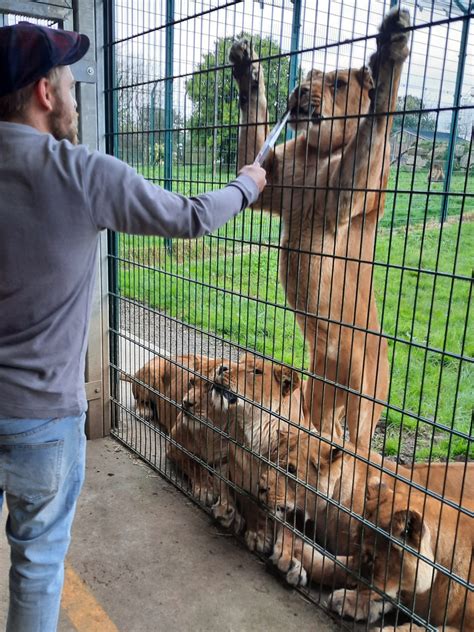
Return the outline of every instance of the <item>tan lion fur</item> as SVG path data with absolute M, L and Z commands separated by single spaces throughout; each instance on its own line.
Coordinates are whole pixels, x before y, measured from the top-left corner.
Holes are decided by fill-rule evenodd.
M 278 430 L 284 428 L 288 430 L 286 419 L 298 424 L 302 416 L 299 386 L 299 375 L 291 369 L 283 365 L 269 361 L 247 353 L 236 364 L 218 367 L 215 378 L 216 387 L 213 391 L 214 404 L 228 415 L 230 432 L 233 439 L 229 444 L 229 478 L 245 494 L 238 494 L 238 504 L 246 524 L 245 540 L 250 550 L 268 551 L 273 543 L 273 531 L 267 523 L 265 516 L 256 506 L 252 498 L 257 499 L 261 462 L 259 457 L 268 458 L 278 438 Z M 223 392 L 235 394 L 235 400 L 231 403 L 224 397 Z M 213 513 L 218 520 L 222 512 L 222 507 Z
M 215 364 L 219 361 L 210 359 L 206 356 L 190 354 L 168 358 L 160 356 L 154 357 L 139 369 L 133 377 L 128 376 L 120 377 L 124 381 L 130 382 L 137 412 L 141 416 L 156 422 L 169 432 L 177 420 L 180 405 L 184 395 L 188 391 L 190 379 L 197 374 L 206 375 L 213 371 Z
M 390 161 L 389 138 L 393 117 L 386 114 L 395 110 L 403 63 L 408 54 L 406 27 L 410 24 L 407 11 L 388 13 L 380 30 L 377 51 L 370 60 L 370 67 L 323 73 L 314 69 L 289 98 L 291 118 L 297 134 L 295 138 L 277 146 L 264 163 L 269 184 L 253 208 L 262 208 L 282 216 L 280 276 L 288 301 L 309 344 L 310 368 L 315 377 L 306 383 L 305 405 L 314 425 L 323 431 L 342 433 L 341 423 L 344 419 L 353 442 L 361 446 L 368 446 L 387 396 L 389 375 L 386 339 L 381 337 L 373 289 L 373 258 L 377 221 L 382 215 Z M 250 44 L 244 40 L 233 43 L 230 56 L 240 96 L 239 166 L 253 162 L 269 130 L 263 71 L 260 62 L 253 60 Z
M 474 544 L 473 503 L 466 501 L 464 507 L 471 516 L 445 504 L 420 491 L 408 490 L 406 485 L 398 483 L 394 491 L 376 479 L 368 482 L 366 496 L 365 518 L 385 531 L 387 536 L 366 526 L 360 536 L 361 546 L 358 561 L 363 575 L 374 587 L 401 602 L 440 631 L 455 632 L 472 630 L 474 618 L 474 593 L 449 576 L 454 575 L 462 581 L 474 584 L 474 567 L 473 560 Z M 358 590 L 335 590 L 329 598 L 329 606 L 340 615 L 373 622 L 394 606 L 364 584 Z M 397 541 L 407 545 L 423 555 L 428 561 L 420 560 L 418 556 L 397 545 Z M 396 630 L 423 630 L 426 628 L 413 624 L 405 624 Z M 393 631 L 394 627 L 383 627 L 386 632 Z M 443 568 L 435 569 L 429 560 Z M 395 541 L 389 542 L 388 533 Z
M 312 521 L 314 525 L 312 534 L 316 542 L 335 555 L 353 555 L 360 523 L 346 512 L 339 510 L 339 504 L 360 517 L 364 513 L 364 492 L 367 481 L 376 477 L 388 488 L 403 485 L 394 475 L 407 481 L 411 481 L 455 502 L 474 502 L 474 463 L 416 463 L 411 467 L 400 466 L 372 451 L 357 448 L 347 440 L 342 447 L 331 442 L 331 436 L 325 435 L 319 436 L 291 429 L 290 433 L 281 432 L 278 450 L 273 455 L 272 459 L 292 476 L 284 474 L 271 467 L 263 471 L 259 485 L 260 499 L 280 518 L 284 518 L 287 512 L 299 512 L 304 515 L 304 522 Z M 295 563 L 294 541 L 286 535 L 286 543 L 279 543 L 273 557 L 280 569 Z M 303 565 L 306 570 L 318 581 L 322 581 L 315 570 Z M 320 495 L 308 489 L 307 485 L 318 491 Z

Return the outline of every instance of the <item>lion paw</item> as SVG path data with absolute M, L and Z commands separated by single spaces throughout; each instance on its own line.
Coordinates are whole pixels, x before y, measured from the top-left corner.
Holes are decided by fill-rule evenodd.
M 380 28 L 379 39 L 380 45 L 385 48 L 390 59 L 395 62 L 403 62 L 407 57 L 409 53 L 407 44 L 409 38 L 409 34 L 406 30 L 411 24 L 409 12 L 404 9 L 395 8 L 386 15 Z
M 369 595 L 360 591 L 354 590 L 338 589 L 329 596 L 327 603 L 328 608 L 335 612 L 342 617 L 349 617 L 357 621 L 366 621 L 372 623 L 391 610 L 393 606 L 390 604 L 379 599 L 371 599 Z
M 290 568 L 286 574 L 286 581 L 291 585 L 297 587 L 302 587 L 306 586 L 308 582 L 307 573 L 302 564 L 298 559 L 292 558 L 291 564 Z
M 260 553 L 268 554 L 272 550 L 273 540 L 272 534 L 269 529 L 264 529 L 256 531 L 250 529 L 245 532 L 245 540 L 246 544 L 250 551 L 256 551 Z
M 229 59 L 233 66 L 233 74 L 236 80 L 240 81 L 246 77 L 250 82 L 251 87 L 254 87 L 258 85 L 259 72 L 259 66 L 257 63 L 253 63 L 253 52 L 251 44 L 248 40 L 244 39 L 234 41 L 229 52 Z
M 194 497 L 208 507 L 212 507 L 216 502 L 218 498 L 214 490 L 206 486 L 202 486 L 198 484 L 194 484 L 192 487 L 192 493 Z
M 302 564 L 301 561 L 294 557 L 282 553 L 280 547 L 275 547 L 274 552 L 270 558 L 271 561 L 285 577 L 286 581 L 293 586 L 306 586 L 308 582 L 307 573 Z
M 235 506 L 227 500 L 219 499 L 212 505 L 211 512 L 213 517 L 219 524 L 225 528 L 230 528 L 235 521 L 238 514 L 238 512 Z
M 358 620 L 364 620 L 367 618 L 360 607 L 361 605 L 358 601 L 357 591 L 341 589 L 339 589 L 332 592 L 328 599 L 327 604 L 328 608 L 342 617 L 346 616 Z

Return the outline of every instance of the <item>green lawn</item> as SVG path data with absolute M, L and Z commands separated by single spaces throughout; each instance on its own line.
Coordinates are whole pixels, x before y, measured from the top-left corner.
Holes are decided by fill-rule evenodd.
M 388 408 L 386 452 L 398 452 L 400 427 L 412 436 L 417 434 L 417 457 L 429 457 L 428 447 L 431 443 L 431 426 L 417 421 L 419 416 L 470 434 L 474 395 L 472 385 L 474 376 L 473 364 L 449 354 L 474 357 L 474 332 L 467 327 L 470 305 L 470 282 L 474 261 L 474 223 L 448 223 L 441 229 L 433 220 L 424 225 L 424 217 L 435 220 L 439 215 L 439 198 L 422 193 L 387 194 L 386 214 L 379 227 L 376 254 L 375 289 L 383 331 L 398 340 L 389 342 L 391 373 L 390 404 L 406 414 Z M 267 214 L 247 211 L 213 236 L 192 242 L 174 241 L 172 256 L 166 252 L 161 239 L 121 236 L 120 254 L 131 262 L 120 265 L 120 287 L 122 294 L 165 312 L 201 329 L 214 332 L 228 340 L 286 361 L 297 367 L 307 367 L 302 336 L 291 311 L 285 307 L 284 294 L 278 281 L 278 257 L 279 221 Z M 442 457 L 468 453 L 474 459 L 474 445 L 461 438 L 449 440 L 449 435 L 436 429 L 433 456 Z M 419 172 L 412 185 L 410 173 L 399 173 L 398 190 L 426 190 L 426 173 Z M 182 172 L 179 190 L 188 194 L 209 188 L 210 176 L 189 190 L 188 173 Z M 462 198 L 451 198 L 450 216 L 460 215 Z M 465 185 L 464 176 L 454 175 L 452 189 L 462 191 Z M 474 210 L 474 205 L 468 196 L 463 213 Z M 395 187 L 395 174 L 388 188 Z M 395 266 L 409 267 L 404 272 Z M 472 196 L 473 181 L 468 182 Z

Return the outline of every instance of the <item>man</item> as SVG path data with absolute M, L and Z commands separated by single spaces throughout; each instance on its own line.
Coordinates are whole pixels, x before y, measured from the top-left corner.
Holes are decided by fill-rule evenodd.
M 86 36 L 70 32 L 59 31 L 23 22 L 17 25 L 0 28 L 0 490 L 0 510 L 4 494 L 8 503 L 7 537 L 11 548 L 10 597 L 7 632 L 53 632 L 57 626 L 64 565 L 76 503 L 83 481 L 85 450 L 84 423 L 85 416 L 84 367 L 99 232 L 104 228 L 136 234 L 194 238 L 214 231 L 256 199 L 265 185 L 265 171 L 256 165 L 248 166 L 224 189 L 190 198 L 171 193 L 152 185 L 121 161 L 77 145 L 77 119 L 73 77 L 69 66 L 84 56 L 90 44 Z

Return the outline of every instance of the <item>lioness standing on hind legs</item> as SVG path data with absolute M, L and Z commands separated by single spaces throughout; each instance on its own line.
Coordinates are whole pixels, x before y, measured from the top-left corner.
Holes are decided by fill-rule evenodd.
M 373 259 L 377 221 L 382 215 L 390 161 L 388 140 L 392 123 L 403 64 L 408 54 L 406 29 L 410 24 L 408 12 L 396 8 L 386 16 L 377 36 L 377 49 L 366 68 L 326 72 L 312 70 L 289 98 L 290 122 L 296 131 L 296 138 L 277 146 L 264 163 L 269 185 L 254 205 L 282 216 L 280 276 L 289 305 L 295 310 L 298 323 L 309 343 L 311 379 L 306 383 L 305 410 L 315 427 L 328 433 L 342 434 L 344 419 L 353 443 L 368 447 L 388 393 L 389 372 L 386 340 L 381 335 L 373 289 Z M 230 58 L 240 94 L 240 127 L 238 158 L 239 167 L 255 158 L 268 132 L 268 117 L 263 73 L 260 63 L 254 60 L 251 47 L 246 40 L 233 43 Z

